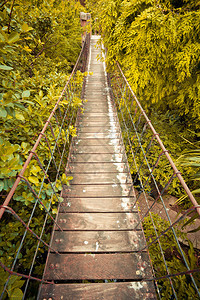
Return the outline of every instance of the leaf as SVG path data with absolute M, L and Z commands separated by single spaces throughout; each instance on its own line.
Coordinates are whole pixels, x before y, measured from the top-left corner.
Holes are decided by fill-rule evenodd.
M 7 112 L 4 108 L 0 107 L 0 117 L 5 118 L 7 117 Z
M 23 32 L 27 32 L 31 30 L 33 30 L 33 28 L 28 26 L 28 24 L 27 23 L 23 23 L 23 26 L 22 24 L 21 28 Z
M 12 289 L 22 288 L 21 287 L 23 286 L 24 282 L 25 281 L 20 279 L 23 277 L 18 277 L 17 275 L 17 279 L 13 281 L 15 282 L 12 283 Z
M 39 183 L 39 181 L 37 177 L 33 176 L 29 176 L 28 179 L 30 182 L 35 184 L 36 185 L 40 184 Z
M 5 65 L 1 65 L 0 63 L 0 69 L 5 70 L 9 70 L 7 71 L 14 69 L 12 67 Z
M 2 181 L 0 181 L 0 191 L 2 191 L 4 187 L 4 182 Z
M 23 142 L 22 141 L 21 146 L 23 148 L 27 148 L 25 147 L 29 146 L 29 143 Z
M 8 43 L 11 43 L 9 44 L 14 43 L 19 40 L 20 36 L 17 32 L 14 32 L 10 34 L 8 39 Z
M 32 48 L 31 50 L 28 46 L 24 46 L 23 49 L 27 52 L 32 52 Z
M 3 42 L 5 42 L 5 38 L 0 32 L 0 40 Z
M 37 173 L 41 171 L 41 168 L 38 166 L 33 166 L 30 171 L 30 172 L 36 176 L 37 176 Z
M 58 212 L 57 208 L 53 208 L 52 210 L 52 214 L 57 214 Z
M 187 221 L 185 221 L 187 222 L 183 224 L 182 229 L 184 228 L 192 222 L 199 217 L 199 214 L 197 213 L 195 213 L 193 217 L 192 217 Z
M 22 98 L 28 98 L 30 95 L 30 90 L 25 90 L 27 91 L 23 91 L 22 96 Z
M 195 189 L 197 190 L 193 190 L 192 193 L 193 194 L 199 194 L 200 193 L 200 189 Z
M 68 176 L 68 178 L 65 173 L 63 173 L 61 179 L 62 183 L 64 184 L 68 184 L 68 181 L 73 179 L 73 177 L 72 176 Z M 72 177 L 72 179 L 70 178 Z
M 14 289 L 14 290 L 11 295 L 10 300 L 21 300 L 23 297 L 23 292 L 18 288 Z
M 15 112 L 15 115 L 16 119 L 23 121 L 25 120 L 24 116 L 20 113 L 19 112 Z
M 195 254 L 194 251 L 193 245 L 191 241 L 188 241 L 189 243 L 190 248 L 188 252 L 190 260 L 190 265 L 191 269 L 194 269 L 195 268 L 196 260 Z
M 44 91 L 40 90 L 39 95 L 40 98 L 44 97 L 43 96 L 43 92 Z
M 4 190 L 6 190 L 7 192 L 8 188 L 8 180 L 4 179 Z

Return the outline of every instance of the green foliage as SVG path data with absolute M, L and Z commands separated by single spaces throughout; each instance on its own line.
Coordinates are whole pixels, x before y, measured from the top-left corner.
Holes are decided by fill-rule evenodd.
M 181 272 L 187 271 L 186 267 L 172 231 L 173 230 L 169 230 L 166 234 L 162 235 L 159 239 L 160 243 L 156 242 L 149 246 L 149 250 L 154 269 L 155 275 L 158 278 L 167 275 L 167 273 L 163 257 L 160 250 L 160 246 L 162 247 L 163 253 L 165 257 L 166 263 L 170 274 L 175 274 Z M 152 213 L 150 218 L 150 216 L 146 217 L 143 224 L 144 228 L 145 235 L 147 239 L 147 243 L 150 244 L 156 237 L 157 232 L 158 237 L 162 232 L 168 228 L 170 224 L 166 221 L 162 219 L 159 215 Z M 181 276 L 172 277 L 172 280 L 178 299 L 198 299 L 198 295 L 197 295 L 190 277 L 189 275 L 179 275 Z M 185 258 L 191 270 L 198 268 L 198 256 L 193 247 L 192 243 L 188 241 L 189 243 L 189 247 L 183 250 Z M 172 291 L 170 283 L 168 279 L 164 280 L 158 280 L 158 285 L 161 292 L 162 299 L 170 299 L 172 295 Z M 184 240 L 187 237 L 181 231 L 175 228 L 176 236 Z M 200 284 L 200 276 L 198 272 L 193 274 L 195 280 L 198 285 Z M 156 228 L 156 232 L 155 231 L 154 227 Z
M 39 1 L 36 6 L 34 1 L 15 1 L 12 10 L 12 14 L 10 17 L 10 7 L 12 7 L 12 1 L 8 1 L 0 8 L 0 51 L 1 55 L 0 60 L 1 65 L 0 72 L 0 127 L 1 137 L 0 144 L 2 156 L 1 157 L 1 181 L 0 185 L 1 189 L 7 191 L 10 187 L 11 183 L 5 182 L 5 180 L 12 180 L 20 169 L 30 150 L 37 133 L 41 130 L 47 118 L 55 104 L 68 78 L 67 73 L 71 71 L 71 68 L 77 57 L 81 48 L 81 31 L 79 17 L 79 12 L 83 9 L 79 3 L 71 1 L 62 2 L 61 1 Z M 81 103 L 74 98 L 73 105 L 75 109 Z M 37 174 L 30 175 L 37 177 Z M 45 153 L 43 159 L 45 159 Z
M 4 295 L 7 295 L 8 299 L 15 300 L 20 300 L 23 298 L 23 294 L 21 290 L 21 288 L 23 285 L 24 281 L 18 276 L 12 275 L 9 281 L 8 287 L 6 289 L 6 294 Z M 0 286 L 0 295 L 3 291 L 4 285 L 8 278 L 9 274 L 2 269 L 0 269 L 0 279 L 1 277 Z M 3 299 L 6 299 L 6 296 L 4 296 Z

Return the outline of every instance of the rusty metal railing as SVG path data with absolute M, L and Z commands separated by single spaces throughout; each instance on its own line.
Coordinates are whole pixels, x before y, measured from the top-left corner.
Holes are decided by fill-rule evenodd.
M 37 295 L 37 289 L 39 284 L 43 282 L 51 284 L 51 282 L 47 282 L 42 279 L 43 267 L 48 249 L 59 253 L 49 245 L 52 226 L 56 226 L 61 230 L 63 229 L 57 224 L 56 215 L 58 205 L 62 205 L 62 199 L 59 195 L 63 184 L 68 184 L 70 178 L 66 177 L 65 172 L 71 139 L 76 133 L 75 123 L 78 110 L 81 104 L 81 93 L 84 82 L 84 75 L 89 48 L 90 38 L 88 34 L 72 72 L 58 100 L 36 141 L 31 151 L 7 197 L 0 207 L 1 230 L 0 235 L 0 243 L 1 247 L 0 252 L 0 299 L 13 296 L 25 299 Z
M 160 299 L 182 299 L 181 293 L 181 289 L 184 285 L 192 299 L 199 299 L 200 295 L 200 271 L 198 259 L 198 250 L 196 253 L 191 243 L 187 239 L 186 235 L 182 230 L 183 222 L 186 222 L 191 213 L 198 213 L 200 216 L 200 207 L 194 197 L 174 163 L 151 122 L 142 107 L 127 80 L 119 64 L 116 62 L 116 67 L 112 74 L 108 75 L 108 80 L 112 87 L 111 92 L 111 96 L 116 105 L 116 108 L 121 127 L 123 139 L 132 177 L 133 183 L 136 193 L 136 200 L 133 207 L 137 206 L 140 213 L 140 221 L 135 227 L 136 230 L 140 224 L 143 226 L 145 235 L 147 242 L 147 246 L 140 251 L 148 250 L 152 263 L 152 270 L 153 278 L 147 278 L 147 280 L 153 280 L 157 290 L 157 294 Z M 178 214 L 172 210 L 168 202 L 169 197 L 175 196 L 182 193 L 187 194 L 191 202 L 192 207 L 185 211 L 180 210 Z M 169 298 L 165 298 L 167 294 Z

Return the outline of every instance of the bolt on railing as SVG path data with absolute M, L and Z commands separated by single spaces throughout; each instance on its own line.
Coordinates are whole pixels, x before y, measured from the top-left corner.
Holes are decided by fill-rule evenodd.
M 181 230 L 184 223 L 191 214 L 198 213 L 200 216 L 200 207 L 194 197 L 174 163 L 156 131 L 150 121 L 133 91 L 126 78 L 119 64 L 118 62 L 114 71 L 108 75 L 108 80 L 112 88 L 110 93 L 112 99 L 115 103 L 119 121 L 121 126 L 123 140 L 130 169 L 132 176 L 133 185 L 136 192 L 136 199 L 134 205 L 138 207 L 140 219 L 135 229 L 142 225 L 148 245 L 140 251 L 148 250 L 152 264 L 152 278 L 146 278 L 146 280 L 153 280 L 157 290 L 157 294 L 160 299 L 168 293 L 170 299 L 180 299 L 181 295 L 180 285 L 183 284 L 193 298 L 197 300 L 200 296 L 199 286 L 200 282 L 200 269 L 198 266 L 198 257 L 193 250 L 192 242 L 182 243 L 186 236 Z M 182 194 L 186 193 L 190 199 L 192 207 L 185 211 L 181 211 L 177 214 L 171 210 L 167 202 L 167 197 L 174 194 L 175 188 Z M 196 258 L 196 268 L 194 261 Z
M 85 81 L 84 79 L 89 48 L 90 38 L 88 34 L 72 72 L 58 100 L 36 141 L 31 151 L 7 197 L 2 205 L 0 205 L 0 214 L 1 224 L 0 241 L 1 246 L 0 257 L 0 275 L 1 279 L 0 290 L 0 299 L 13 295 L 17 297 L 25 299 L 36 295 L 39 283 L 45 282 L 51 284 L 53 282 L 48 282 L 42 279 L 43 265 L 45 261 L 48 249 L 59 254 L 57 251 L 50 246 L 50 239 L 52 226 L 62 229 L 58 224 L 56 220 L 57 208 L 62 205 L 62 199 L 60 195 L 63 185 L 69 184 L 70 177 L 66 177 L 66 167 L 70 144 L 72 137 L 76 135 L 76 127 L 75 125 L 77 113 L 81 105 L 81 94 Z

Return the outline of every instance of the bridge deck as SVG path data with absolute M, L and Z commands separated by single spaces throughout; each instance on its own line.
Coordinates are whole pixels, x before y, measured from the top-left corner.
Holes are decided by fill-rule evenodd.
M 85 93 L 85 97 L 88 101 L 84 105 L 84 113 L 79 117 L 78 130 L 78 135 L 74 142 L 67 171 L 72 173 L 73 178 L 71 186 L 64 188 L 62 194 L 64 201 L 59 210 L 58 222 L 63 229 L 63 233 L 55 228 L 52 239 L 52 246 L 62 254 L 49 253 L 43 279 L 54 281 L 54 285 L 42 285 L 40 292 L 39 299 L 148 299 L 156 299 L 153 283 L 144 279 L 152 276 L 147 252 L 139 252 L 146 243 L 140 226 L 134 229 L 139 220 L 137 209 L 133 206 L 135 197 L 134 191 L 131 184 L 131 178 L 121 136 L 120 128 L 114 106 L 109 96 L 109 90 L 107 86 L 105 72 L 103 63 L 97 60 L 97 56 L 101 51 L 95 47 L 97 39 L 93 36 L 91 42 L 91 59 L 89 63 L 89 71 L 93 72 L 93 76 L 88 76 Z

